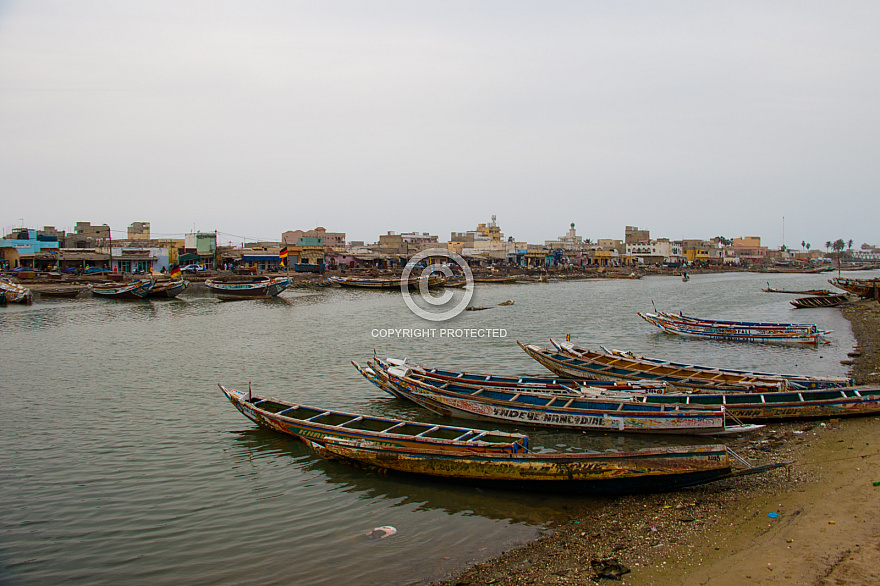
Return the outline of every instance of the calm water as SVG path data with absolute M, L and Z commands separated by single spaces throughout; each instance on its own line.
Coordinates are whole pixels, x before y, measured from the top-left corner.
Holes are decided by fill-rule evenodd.
M 406 309 L 399 293 L 332 289 L 286 292 L 278 299 L 222 303 L 195 288 L 173 301 L 116 302 L 99 299 L 43 300 L 29 306 L 0 308 L 0 487 L 0 580 L 23 584 L 106 583 L 421 584 L 535 537 L 548 521 L 566 518 L 565 498 L 489 491 L 378 475 L 318 459 L 296 441 L 255 427 L 224 399 L 215 384 L 244 388 L 316 406 L 426 420 L 438 420 L 418 408 L 390 398 L 358 376 L 348 361 L 366 361 L 375 350 L 382 356 L 407 357 L 436 365 L 513 374 L 547 374 L 515 345 L 516 340 L 544 344 L 568 334 L 581 345 L 623 348 L 662 358 L 741 368 L 844 375 L 840 362 L 854 343 L 848 324 L 835 309 L 793 310 L 789 295 L 761 293 L 768 279 L 774 288 L 828 288 L 825 275 L 694 275 L 688 284 L 674 278 L 479 286 L 473 305 L 492 305 L 511 298 L 515 305 L 459 315 L 451 326 L 506 328 L 506 339 L 375 338 L 372 329 L 448 327 L 421 321 Z M 834 331 L 831 344 L 818 349 L 679 339 L 658 332 L 635 315 L 652 307 L 718 318 L 817 323 Z M 606 448 L 629 449 L 670 439 L 530 431 L 533 444 L 549 449 Z M 383 541 L 369 541 L 364 534 L 383 524 L 395 526 L 399 533 Z

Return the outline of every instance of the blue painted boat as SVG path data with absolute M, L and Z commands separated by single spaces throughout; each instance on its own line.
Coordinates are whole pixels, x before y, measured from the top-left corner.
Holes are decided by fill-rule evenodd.
M 761 425 L 727 425 L 724 406 L 687 406 L 679 404 L 637 404 L 627 397 L 601 396 L 584 393 L 559 393 L 533 392 L 517 388 L 492 388 L 454 383 L 435 384 L 415 371 L 401 367 L 377 368 L 373 370 L 383 383 L 394 388 L 397 396 L 406 398 L 432 411 L 446 416 L 566 430 L 586 431 L 712 435 L 748 432 L 760 429 Z

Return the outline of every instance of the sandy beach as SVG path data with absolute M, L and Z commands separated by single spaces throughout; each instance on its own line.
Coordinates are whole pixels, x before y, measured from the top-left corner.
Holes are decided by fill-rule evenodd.
M 731 447 L 754 463 L 789 460 L 793 465 L 756 477 L 745 477 L 672 493 L 609 498 L 597 512 L 594 507 L 579 510 L 574 498 L 569 522 L 554 528 L 551 535 L 476 566 L 439 584 L 443 586 L 494 584 L 498 585 L 619 583 L 633 585 L 726 585 L 759 584 L 863 585 L 880 583 L 880 510 L 876 507 L 880 494 L 880 418 L 867 417 L 772 424 L 760 432 L 735 441 Z M 851 373 L 857 384 L 880 383 L 880 305 L 872 301 L 852 301 L 840 309 L 851 322 L 858 345 L 851 353 Z M 621 574 L 618 578 L 599 578 L 598 573 Z

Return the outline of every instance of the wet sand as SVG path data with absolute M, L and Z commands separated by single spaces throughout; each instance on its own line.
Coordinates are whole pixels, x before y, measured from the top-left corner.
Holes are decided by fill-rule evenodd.
M 880 481 L 880 417 L 865 417 L 776 424 L 732 443 L 733 449 L 753 462 L 792 461 L 792 466 L 755 477 L 744 477 L 671 493 L 622 497 L 604 501 L 598 511 L 593 507 L 579 509 L 576 498 L 572 498 L 571 518 L 548 536 L 469 569 L 439 584 L 443 586 L 492 584 L 501 585 L 554 584 L 704 585 L 781 584 L 849 585 L 880 584 L 880 487 L 873 484 Z M 880 383 L 880 303 L 858 300 L 840 308 L 851 322 L 859 346 L 852 351 L 852 376 L 858 384 Z M 611 557 L 626 571 L 618 581 L 598 577 L 595 563 Z

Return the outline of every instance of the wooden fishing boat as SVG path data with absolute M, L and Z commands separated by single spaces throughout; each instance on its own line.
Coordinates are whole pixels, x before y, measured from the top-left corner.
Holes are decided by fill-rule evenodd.
M 833 295 L 834 293 L 831 291 L 823 289 L 799 290 L 786 290 L 771 288 L 768 282 L 768 288 L 762 288 L 762 292 L 767 292 L 802 295 L 823 296 Z
M 552 340 L 553 349 L 516 342 L 526 353 L 541 364 L 558 375 L 581 379 L 591 378 L 613 381 L 664 382 L 675 389 L 726 393 L 731 392 L 766 392 L 852 386 L 852 379 L 843 377 L 819 377 L 796 374 L 769 373 L 710 367 L 654 359 L 623 351 L 603 349 L 599 351 L 579 347 L 568 342 L 558 343 Z
M 393 290 L 401 288 L 401 283 L 402 277 L 396 277 L 371 278 L 357 277 L 327 277 L 329 282 L 343 287 L 352 288 L 385 289 Z M 418 287 L 423 282 L 427 282 L 428 286 L 432 287 L 444 284 L 445 278 L 442 274 L 435 273 L 425 276 L 410 276 L 406 284 L 410 288 Z
M 117 299 L 144 299 L 150 291 L 155 286 L 155 281 L 151 279 L 141 279 L 127 283 L 117 283 L 113 282 L 95 285 L 88 287 L 92 294 L 99 297 Z
M 633 272 L 628 274 L 624 273 L 606 272 L 598 275 L 603 278 L 620 279 L 641 279 L 642 275 Z
M 400 367 L 376 370 L 376 374 L 403 396 L 432 411 L 446 416 L 566 430 L 613 432 L 658 433 L 713 435 L 754 431 L 761 426 L 727 425 L 723 407 L 685 407 L 681 405 L 636 404 L 626 398 L 589 396 L 585 395 L 533 392 L 517 389 L 495 388 L 450 383 L 434 384 L 408 369 Z
M 733 341 L 815 344 L 823 343 L 828 332 L 813 324 L 743 322 L 694 318 L 682 315 L 663 312 L 649 313 L 638 312 L 638 315 L 651 324 L 668 333 L 682 336 Z
M 524 435 L 433 424 L 354 414 L 305 406 L 273 398 L 258 396 L 219 385 L 223 393 L 239 411 L 258 425 L 305 440 L 322 443 L 329 437 L 356 440 L 368 440 L 380 445 L 391 446 L 481 452 L 525 452 L 528 448 L 528 437 Z
M 880 288 L 880 279 L 850 279 L 838 277 L 828 281 L 833 285 L 850 293 L 857 295 L 862 298 L 874 298 L 876 294 L 876 290 Z
M 391 389 L 384 387 L 370 377 L 375 368 L 386 369 L 395 366 L 402 366 L 420 374 L 424 378 L 441 383 L 447 382 L 492 387 L 516 388 L 529 391 L 556 392 L 580 392 L 587 388 L 612 391 L 651 393 L 661 393 L 666 391 L 668 385 L 664 382 L 647 382 L 601 381 L 594 379 L 545 378 L 533 377 L 510 377 L 495 375 L 438 369 L 403 360 L 390 358 L 383 360 L 376 357 L 364 367 L 352 361 L 356 369 L 366 378 L 390 394 L 397 396 Z
M 206 287 L 221 298 L 233 299 L 246 298 L 268 298 L 277 296 L 291 284 L 292 279 L 285 276 L 273 277 L 260 276 L 248 278 L 236 277 L 209 279 L 205 281 Z
M 78 288 L 52 288 L 48 289 L 41 289 L 38 291 L 41 298 L 45 297 L 48 298 L 70 298 L 77 297 L 82 290 Z
M 188 283 L 182 279 L 176 279 L 178 280 L 158 281 L 150 291 L 147 296 L 151 298 L 174 298 L 187 287 Z
M 6 279 L 0 279 L 0 291 L 4 291 L 5 301 L 7 303 L 18 303 L 25 304 L 33 302 L 33 295 L 30 289 Z
M 598 493 L 615 494 L 664 491 L 716 481 L 731 477 L 762 473 L 791 463 L 778 463 L 734 469 L 732 458 L 741 463 L 746 461 L 722 445 L 678 446 L 645 449 L 633 452 L 582 452 L 576 453 L 482 454 L 384 447 L 367 442 L 331 439 L 316 448 L 320 455 L 384 471 L 391 471 L 442 480 L 470 483 L 490 488 L 576 493 Z
M 511 284 L 515 283 L 520 279 L 516 276 L 505 276 L 483 275 L 473 275 L 473 283 L 496 284 Z
M 835 307 L 844 303 L 848 300 L 848 296 L 845 293 L 840 295 L 833 295 L 817 297 L 808 297 L 800 298 L 790 301 L 793 306 L 797 308 Z
M 743 421 L 765 422 L 775 420 L 787 420 L 872 415 L 880 414 L 880 386 L 867 386 L 762 393 L 705 394 L 701 392 L 689 394 L 642 395 L 630 394 L 631 400 L 638 402 L 655 403 L 674 403 L 690 405 L 723 405 L 729 414 Z

